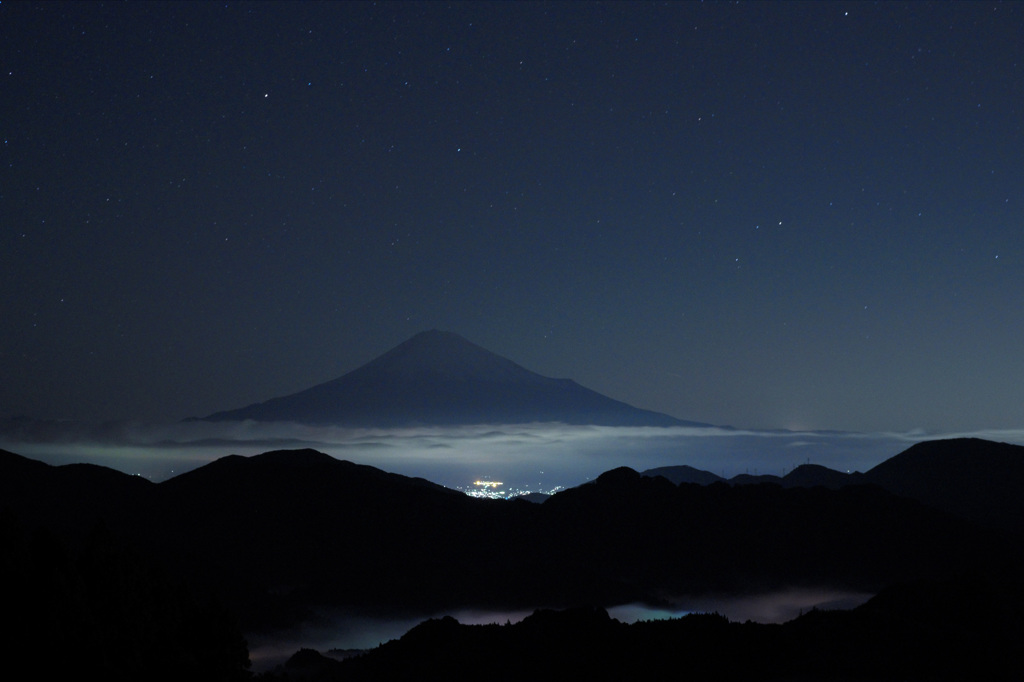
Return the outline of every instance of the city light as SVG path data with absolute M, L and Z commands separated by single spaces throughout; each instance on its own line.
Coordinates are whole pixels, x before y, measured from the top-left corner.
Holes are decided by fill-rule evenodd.
M 534 490 L 525 488 L 511 487 L 505 490 L 503 482 L 484 479 L 474 480 L 470 487 L 457 486 L 459 490 L 472 497 L 494 499 L 509 499 L 534 493 L 552 495 L 564 488 L 560 485 L 548 490 Z

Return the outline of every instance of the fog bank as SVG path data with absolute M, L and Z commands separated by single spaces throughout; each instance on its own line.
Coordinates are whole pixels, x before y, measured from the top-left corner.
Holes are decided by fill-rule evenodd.
M 660 466 L 686 464 L 728 478 L 742 473 L 783 475 L 800 464 L 813 463 L 841 471 L 865 471 L 921 440 L 948 437 L 970 436 L 1024 444 L 1024 431 L 1001 431 L 947 434 L 760 431 L 713 427 L 611 427 L 546 424 L 487 425 L 388 429 L 363 429 L 247 421 L 241 422 L 184 422 L 168 424 L 123 423 L 93 427 L 47 423 L 45 427 L 9 429 L 0 434 L 1 448 L 55 465 L 87 461 L 159 482 L 231 454 L 250 456 L 271 450 L 310 447 L 339 458 L 410 476 L 419 476 L 449 487 L 462 488 L 481 478 L 500 481 L 510 488 L 541 490 L 574 486 L 616 467 L 627 466 L 639 471 Z

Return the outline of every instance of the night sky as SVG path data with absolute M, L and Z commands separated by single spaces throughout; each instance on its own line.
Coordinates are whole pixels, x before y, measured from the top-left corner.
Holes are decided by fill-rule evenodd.
M 951 431 L 1024 427 L 1024 5 L 1011 3 L 428 3 L 424 4 L 22 3 L 0 2 L 0 418 L 178 420 L 285 395 L 340 376 L 426 328 L 451 330 L 540 374 L 569 378 L 614 398 L 689 420 L 754 428 Z

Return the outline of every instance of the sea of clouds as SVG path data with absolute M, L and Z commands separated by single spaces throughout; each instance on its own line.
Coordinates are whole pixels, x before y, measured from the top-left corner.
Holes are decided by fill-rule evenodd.
M 507 489 L 546 490 L 577 485 L 623 465 L 639 471 L 657 467 L 684 464 L 728 478 L 742 473 L 784 475 L 800 464 L 813 463 L 841 471 L 865 471 L 922 440 L 966 436 L 1024 444 L 1024 431 L 985 431 L 955 434 L 763 431 L 713 427 L 618 427 L 530 424 L 366 429 L 284 423 L 195 421 L 161 424 L 129 422 L 91 427 L 75 424 L 0 430 L 0 448 L 55 465 L 83 462 L 101 465 L 159 482 L 232 454 L 249 456 L 277 449 L 312 448 L 338 458 L 409 476 L 421 477 L 446 486 L 465 489 L 478 479 L 502 481 Z

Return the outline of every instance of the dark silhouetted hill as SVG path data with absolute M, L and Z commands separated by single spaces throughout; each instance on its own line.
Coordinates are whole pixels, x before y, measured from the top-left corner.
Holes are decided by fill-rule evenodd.
M 851 485 L 875 485 L 895 495 L 912 499 L 949 514 L 993 528 L 1017 534 L 1024 533 L 1024 456 L 1024 446 L 967 438 L 920 442 L 868 471 L 846 473 L 811 464 L 800 465 L 783 477 L 771 475 L 738 475 L 725 482 L 731 485 L 775 484 L 787 488 L 822 487 L 835 490 Z M 662 476 L 676 482 L 691 482 L 706 485 L 722 479 L 709 472 L 682 465 L 658 468 L 643 472 L 643 476 Z
M 662 602 L 667 596 L 715 593 L 752 593 L 797 586 L 823 586 L 872 592 L 898 581 L 945 578 L 970 569 L 1006 576 L 1019 564 L 1020 546 L 1002 533 L 871 485 L 851 485 L 835 491 L 822 486 L 786 488 L 780 485 L 674 484 L 662 477 L 646 477 L 626 467 L 609 471 L 591 483 L 558 493 L 539 505 L 522 500 L 479 500 L 434 484 L 335 459 L 309 449 L 224 458 L 157 485 L 97 467 L 48 467 L 8 453 L 0 457 L 3 503 L 28 522 L 43 520 L 80 541 L 94 520 L 103 520 L 111 532 L 155 559 L 169 573 L 221 594 L 248 626 L 291 622 L 322 606 L 391 612 L 428 612 L 461 607 L 527 608 L 588 603 Z
M 663 414 L 639 409 L 589 390 L 568 379 L 542 377 L 451 332 L 429 331 L 420 333 L 367 364 L 339 378 L 291 395 L 204 417 L 214 421 L 232 420 L 285 421 L 315 424 L 382 426 L 552 422 L 623 426 L 663 426 L 691 424 Z
M 486 671 L 488 679 L 507 680 L 529 679 L 552 680 L 577 679 L 806 680 L 1016 680 L 1022 620 L 1020 610 L 1008 607 L 999 591 L 982 578 L 966 575 L 940 582 L 922 581 L 892 587 L 853 611 L 811 611 L 785 624 L 735 623 L 715 614 L 693 614 L 677 619 L 623 624 L 598 608 L 578 608 L 561 611 L 539 610 L 518 623 L 502 625 L 464 625 L 449 617 L 425 621 L 400 638 L 382 645 L 362 656 L 339 662 L 319 661 L 323 680 L 400 679 L 441 677 L 463 671 Z M 308 653 L 303 660 L 317 660 Z
M 18 511 L 27 520 L 62 534 L 72 533 L 78 538 L 90 531 L 100 520 L 115 524 L 118 520 L 141 509 L 151 498 L 156 486 L 144 478 L 129 475 L 104 467 L 85 463 L 53 466 L 0 449 L 0 507 L 7 506 Z
M 675 595 L 759 593 L 802 585 L 877 592 L 898 583 L 946 584 L 965 574 L 979 577 L 962 585 L 963 602 L 978 601 L 978 609 L 956 606 L 957 623 L 939 620 L 944 604 L 934 591 L 892 593 L 857 615 L 852 631 L 831 616 L 817 615 L 778 641 L 770 630 L 744 629 L 738 640 L 718 639 L 733 626 L 720 619 L 691 620 L 687 633 L 712 648 L 752 640 L 763 664 L 815 678 L 831 664 L 815 647 L 849 638 L 849 649 L 830 651 L 868 680 L 879 668 L 858 668 L 853 651 L 878 651 L 902 679 L 936 667 L 914 668 L 909 652 L 949 646 L 962 636 L 961 650 L 1002 656 L 1003 639 L 995 638 L 992 651 L 978 635 L 1005 616 L 1000 600 L 1016 615 L 1022 602 L 1020 529 L 1010 514 L 1001 526 L 978 525 L 989 509 L 944 487 L 950 479 L 988 485 L 996 476 L 1015 481 L 1020 448 L 972 441 L 918 445 L 872 471 L 880 481 L 922 498 L 944 489 L 966 516 L 885 490 L 877 483 L 841 487 L 675 483 L 621 467 L 536 505 L 523 500 L 479 500 L 431 483 L 336 459 L 312 450 L 276 451 L 252 457 L 229 456 L 160 484 L 86 464 L 54 467 L 0 451 L 0 505 L 7 516 L 7 584 L 21 586 L 17 610 L 31 626 L 24 637 L 46 642 L 56 613 L 65 642 L 99 623 L 111 633 L 95 632 L 105 647 L 122 640 L 128 648 L 148 646 L 144 630 L 125 634 L 150 613 L 162 623 L 207 622 L 203 609 L 175 612 L 176 588 L 161 578 L 142 578 L 149 566 L 221 598 L 246 628 L 293 623 L 324 607 L 379 613 L 434 613 L 457 608 L 526 608 L 640 602 L 668 605 Z M 520 645 L 546 656 L 538 638 L 581 635 L 601 652 L 634 651 L 615 624 L 599 613 L 581 611 L 574 626 L 546 611 L 521 629 Z M 409 634 L 436 647 L 432 632 L 462 628 L 445 620 Z M 811 667 L 794 669 L 774 654 L 800 650 Z M 236 664 L 238 649 L 230 636 L 214 648 Z M 794 478 L 808 483 L 832 478 L 814 467 Z M 1001 497 L 1010 484 L 993 481 L 995 507 L 1013 504 Z M 585 654 L 568 640 L 561 648 L 570 662 Z M 226 636 L 232 629 L 218 626 L 210 637 Z M 29 618 L 36 600 L 41 604 L 38 619 Z M 620 665 L 598 657 L 593 665 Z
M 320 603 L 429 609 L 437 606 L 437 595 L 453 596 L 463 570 L 456 564 L 477 538 L 487 536 L 488 503 L 421 479 L 411 478 L 340 460 L 312 450 L 274 451 L 252 457 L 229 456 L 160 484 L 150 526 L 159 540 L 152 548 L 197 579 L 214 579 L 218 589 L 233 592 L 236 603 L 244 603 L 247 615 L 263 605 L 246 603 L 251 594 L 278 595 L 283 608 Z
M 688 465 L 677 465 L 675 466 L 667 466 L 646 470 L 641 474 L 644 476 L 661 476 L 677 485 L 684 483 L 694 483 L 702 485 L 708 485 L 712 483 L 725 481 L 726 479 L 713 473 L 697 469 Z
M 594 567 L 628 585 L 653 585 L 680 594 L 702 591 L 733 592 L 765 591 L 793 584 L 829 584 L 871 592 L 891 582 L 920 577 L 940 577 L 981 565 L 994 565 L 1005 544 L 1001 536 L 981 531 L 977 526 L 873 486 L 848 486 L 840 490 L 778 486 L 771 484 L 732 486 L 723 483 L 674 485 L 663 478 L 642 477 L 628 468 L 605 473 L 594 482 L 557 494 L 542 505 L 552 544 L 549 551 L 579 576 L 595 572 Z
M 921 501 L 934 507 L 989 526 L 1017 532 L 1024 531 L 1024 446 L 1001 443 L 971 438 L 962 438 L 922 442 L 881 463 L 864 474 L 863 479 L 897 494 Z
M 831 489 L 838 489 L 847 485 L 863 483 L 862 475 L 858 473 L 848 473 L 836 471 L 820 465 L 810 464 L 804 464 L 795 468 L 783 477 L 782 484 L 786 487 L 811 487 L 820 486 Z
M 35 676 L 58 680 L 80 679 L 177 681 L 185 679 L 210 682 L 248 679 L 248 650 L 234 617 L 217 599 L 197 593 L 107 530 L 100 521 L 87 534 L 66 536 L 22 519 L 9 506 L 0 508 L 0 540 L 3 558 L 0 562 L 0 579 L 6 587 L 2 610 L 8 629 L 0 645 L 8 670 L 35 670 Z

